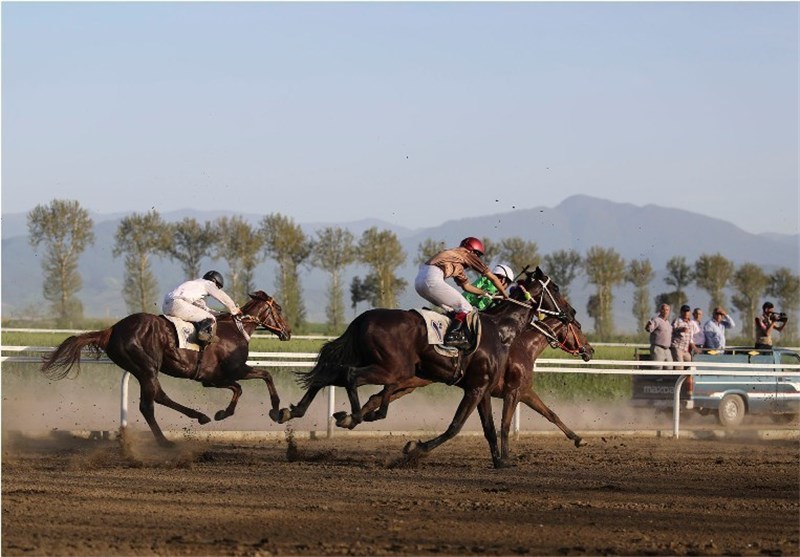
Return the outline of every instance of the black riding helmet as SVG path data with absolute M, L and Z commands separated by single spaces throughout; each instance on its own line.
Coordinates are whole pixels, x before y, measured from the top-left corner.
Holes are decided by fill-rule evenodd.
M 206 280 L 210 280 L 216 284 L 218 288 L 222 289 L 224 284 L 223 282 L 223 278 L 222 274 L 215 270 L 211 270 L 201 277 Z

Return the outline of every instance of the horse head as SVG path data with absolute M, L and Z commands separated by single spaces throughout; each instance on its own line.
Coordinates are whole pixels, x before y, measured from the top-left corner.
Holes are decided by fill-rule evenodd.
M 581 325 L 576 319 L 566 324 L 555 317 L 549 317 L 544 320 L 531 323 L 531 327 L 537 330 L 545 336 L 552 348 L 561 350 L 575 356 L 579 356 L 586 362 L 590 361 L 594 353 L 594 349 L 589 342 L 582 331 Z
M 575 323 L 575 310 L 563 296 L 560 292 L 559 286 L 537 266 L 534 271 L 523 270 L 523 277 L 516 282 L 517 288 L 512 296 L 518 299 L 521 297 L 534 306 L 537 313 L 556 317 L 563 323 Z
M 241 308 L 243 314 L 247 316 L 259 326 L 277 335 L 280 340 L 289 340 L 291 337 L 291 329 L 283 316 L 281 306 L 271 297 L 262 291 L 257 291 L 248 295 L 252 298 Z

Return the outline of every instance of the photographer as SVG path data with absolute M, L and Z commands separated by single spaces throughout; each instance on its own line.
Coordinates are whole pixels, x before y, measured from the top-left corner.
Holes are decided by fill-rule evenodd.
M 755 317 L 755 334 L 756 336 L 755 349 L 770 349 L 774 346 L 771 334 L 773 330 L 780 331 L 785 327 L 787 320 L 787 315 L 784 313 L 775 313 L 773 303 L 766 301 L 762 307 L 763 313 L 759 316 Z

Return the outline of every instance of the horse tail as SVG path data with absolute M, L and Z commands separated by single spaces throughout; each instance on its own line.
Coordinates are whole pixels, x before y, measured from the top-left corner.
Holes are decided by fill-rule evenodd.
M 352 322 L 341 336 L 324 344 L 321 349 L 315 366 L 309 371 L 296 372 L 297 381 L 304 389 L 313 386 L 328 386 L 343 382 L 342 373 L 350 366 L 358 366 L 360 358 L 356 346 L 356 330 L 358 318 Z
M 73 335 L 64 340 L 53 352 L 43 358 L 41 372 L 51 380 L 60 380 L 67 376 L 73 367 L 76 366 L 76 377 L 80 370 L 81 349 L 88 348 L 95 359 L 99 359 L 107 347 L 112 331 L 112 327 L 103 330 L 85 333 L 77 336 Z

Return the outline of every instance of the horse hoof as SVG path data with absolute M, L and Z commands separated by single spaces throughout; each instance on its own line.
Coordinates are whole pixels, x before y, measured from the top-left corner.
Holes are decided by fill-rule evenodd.
M 199 424 L 204 425 L 210 422 L 211 420 L 208 416 L 204 415 L 203 415 L 198 418 L 198 420 Z
M 411 441 L 407 443 L 403 449 L 403 453 L 407 455 L 414 453 L 416 453 L 418 449 L 418 442 L 414 441 Z
M 286 408 L 282 408 L 277 414 L 273 409 L 269 414 L 271 418 L 279 424 L 283 424 L 289 421 L 292 417 L 291 411 Z
M 215 414 L 214 418 L 217 422 L 218 421 L 222 420 L 228 417 L 229 415 L 226 411 L 222 410 L 220 410 Z
M 574 441 L 575 447 L 579 447 L 586 446 L 588 443 L 581 438 L 579 437 L 577 437 Z
M 339 412 L 340 416 L 336 416 L 336 426 L 342 428 L 352 429 L 354 427 L 353 422 L 350 416 L 348 416 L 343 412 Z
M 335 412 L 332 416 L 337 422 L 337 424 L 344 419 L 347 415 L 347 413 L 343 411 L 339 411 L 341 412 Z
M 494 469 L 512 468 L 517 466 L 513 463 L 506 459 L 501 459 L 494 461 Z

